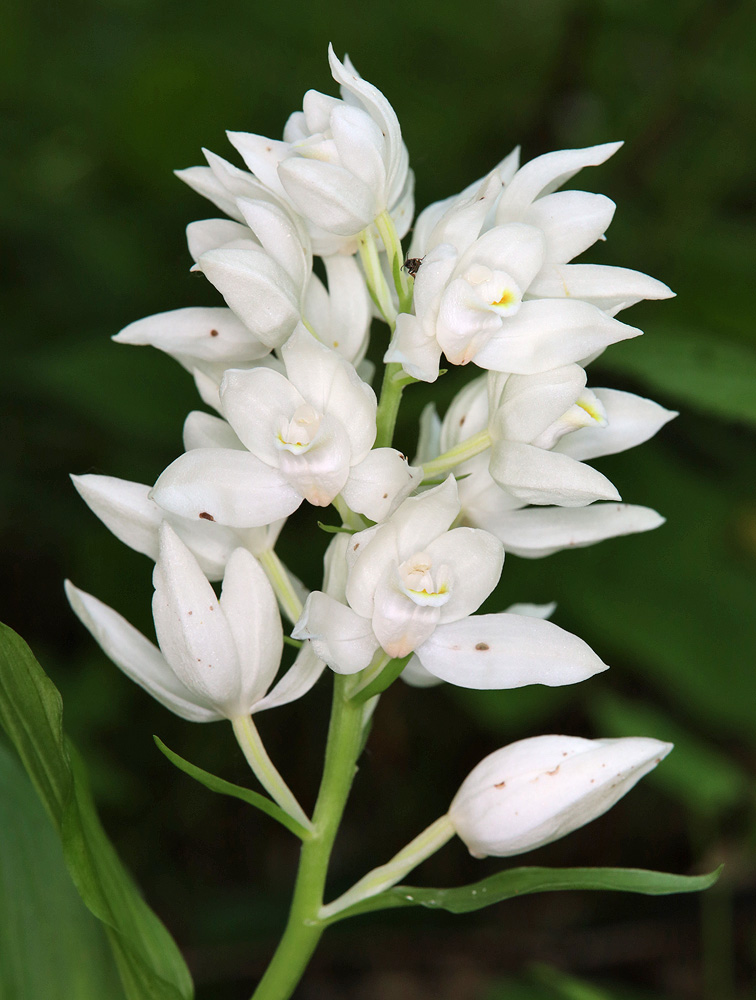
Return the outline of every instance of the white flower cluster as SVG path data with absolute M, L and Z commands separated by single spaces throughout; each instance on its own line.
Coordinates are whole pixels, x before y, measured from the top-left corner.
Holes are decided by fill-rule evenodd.
M 647 399 L 609 389 L 587 389 L 586 366 L 609 345 L 641 333 L 615 316 L 641 299 L 663 299 L 673 294 L 663 283 L 625 268 L 569 263 L 605 235 L 615 205 L 601 194 L 557 190 L 583 167 L 604 163 L 620 143 L 549 153 L 520 166 L 518 150 L 460 194 L 428 207 L 417 218 L 405 264 L 401 243 L 413 218 L 413 177 L 396 114 L 384 96 L 330 51 L 330 66 L 341 97 L 310 91 L 285 126 L 283 142 L 242 132 L 229 135 L 247 170 L 207 152 L 207 164 L 178 174 L 225 215 L 190 224 L 186 235 L 194 265 L 224 298 L 226 305 L 174 310 L 133 323 L 114 338 L 120 343 L 151 345 L 170 354 L 193 375 L 201 400 L 218 414 L 189 413 L 184 430 L 185 451 L 149 486 L 103 476 L 73 477 L 81 496 L 119 539 L 155 560 L 153 611 L 159 649 L 103 603 L 67 584 L 72 608 L 115 663 L 168 708 L 190 721 L 229 719 L 239 728 L 250 715 L 305 695 L 326 665 L 348 678 L 354 698 L 391 673 L 419 687 L 442 681 L 478 690 L 578 683 L 606 667 L 582 640 L 546 620 L 553 608 L 518 605 L 498 614 L 474 614 L 498 584 L 506 551 L 530 558 L 658 526 L 663 518 L 647 508 L 623 504 L 613 483 L 585 462 L 648 440 L 673 414 Z M 653 740 L 588 741 L 554 736 L 522 741 L 493 755 L 471 773 L 452 803 L 448 819 L 474 854 L 513 854 L 550 841 L 602 813 L 670 748 Z M 328 548 L 323 590 L 307 594 L 274 553 L 284 522 L 303 503 L 336 508 L 344 524 Z M 445 367 L 472 364 L 476 373 L 440 419 L 432 405 L 422 416 L 416 465 L 390 445 L 401 391 L 415 380 L 435 382 L 443 354 Z M 382 317 L 390 326 L 380 400 L 369 383 L 372 367 L 365 360 L 372 320 Z M 277 601 L 303 645 L 293 665 L 276 684 L 283 636 Z M 268 774 L 267 786 L 285 809 L 302 817 Z M 325 284 L 313 268 L 313 254 L 321 258 Z M 210 581 L 223 581 L 219 599 Z

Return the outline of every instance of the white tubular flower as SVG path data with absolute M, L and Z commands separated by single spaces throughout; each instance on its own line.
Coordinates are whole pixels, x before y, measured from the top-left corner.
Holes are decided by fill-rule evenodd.
M 468 528 L 449 529 L 459 512 L 456 484 L 451 476 L 445 483 L 403 503 L 388 520 L 353 536 L 347 552 L 349 571 L 345 589 L 346 604 L 318 591 L 310 594 L 293 636 L 311 640 L 317 655 L 339 673 L 356 673 L 369 665 L 380 648 L 388 658 L 401 658 L 413 652 L 430 674 L 458 685 L 473 688 L 508 688 L 533 683 L 557 685 L 581 681 L 606 667 L 584 642 L 548 622 L 516 613 L 469 617 L 496 586 L 504 559 L 501 544 L 487 532 Z
M 204 722 L 248 716 L 263 701 L 279 667 L 283 642 L 280 618 L 272 588 L 256 559 L 245 549 L 236 549 L 228 561 L 219 600 L 196 560 L 169 525 L 164 524 L 160 533 L 160 546 L 154 574 L 155 593 L 153 607 L 159 650 L 115 611 L 67 582 L 67 594 L 75 613 L 118 667 L 169 709 L 186 720 Z M 286 694 L 296 698 L 308 688 L 303 684 L 295 693 L 289 680 Z M 265 707 L 284 702 L 270 697 Z M 300 663 L 298 673 L 307 673 Z
M 583 150 L 569 150 L 538 157 L 515 172 L 517 157 L 513 154 L 475 188 L 425 210 L 418 219 L 410 255 L 423 259 L 415 279 L 415 315 L 401 314 L 386 359 L 402 363 L 409 375 L 428 381 L 436 379 L 441 351 L 452 364 L 473 363 L 493 371 L 532 374 L 594 357 L 610 344 L 642 332 L 611 319 L 618 311 L 644 298 L 667 298 L 673 294 L 665 285 L 645 275 L 622 268 L 565 263 L 600 239 L 611 220 L 615 205 L 604 196 L 574 191 L 552 193 L 584 166 L 604 162 L 621 144 L 612 143 Z
M 448 816 L 457 833 L 475 857 L 515 855 L 550 843 L 602 815 L 670 752 L 672 745 L 651 738 L 587 739 L 556 735 L 550 735 L 521 740 L 489 755 L 466 778 L 452 802 Z
M 292 513 L 305 499 L 318 506 L 329 505 L 341 491 L 368 517 L 381 516 L 397 498 L 408 494 L 419 474 L 391 449 L 370 450 L 376 434 L 376 398 L 371 388 L 360 380 L 353 367 L 336 353 L 318 343 L 300 326 L 282 349 L 288 378 L 267 368 L 227 372 L 221 387 L 221 406 L 228 421 L 248 452 L 225 447 L 196 449 L 180 457 L 160 476 L 151 496 L 167 511 L 192 519 L 203 518 L 234 527 L 261 525 Z

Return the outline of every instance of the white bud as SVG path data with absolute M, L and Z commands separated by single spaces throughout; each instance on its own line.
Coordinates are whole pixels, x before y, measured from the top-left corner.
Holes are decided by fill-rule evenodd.
M 670 752 L 672 744 L 641 737 L 593 740 L 557 735 L 546 735 L 519 741 L 492 753 L 477 765 L 465 780 L 453 800 L 448 815 L 457 833 L 475 857 L 516 855 L 554 841 L 603 814 Z

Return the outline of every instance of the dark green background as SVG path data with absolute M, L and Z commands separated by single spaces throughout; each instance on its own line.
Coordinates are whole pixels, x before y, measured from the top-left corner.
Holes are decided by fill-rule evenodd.
M 756 381 L 754 198 L 756 7 L 753 3 L 547 0 L 360 4 L 76 2 L 11 6 L 2 35 L 3 156 L 0 189 L 3 242 L 2 598 L 0 616 L 25 636 L 64 694 L 69 729 L 87 756 L 108 829 L 154 905 L 187 951 L 203 999 L 245 997 L 264 965 L 283 918 L 295 851 L 266 819 L 210 795 L 173 770 L 151 744 L 154 731 L 179 752 L 209 769 L 244 782 L 244 769 L 223 726 L 189 726 L 160 709 L 105 661 L 64 604 L 61 581 L 67 575 L 149 631 L 150 564 L 115 541 L 76 497 L 66 475 L 93 471 L 151 483 L 180 450 L 181 421 L 198 402 L 189 376 L 156 351 L 112 345 L 108 338 L 135 318 L 183 305 L 218 303 L 214 290 L 189 270 L 182 229 L 190 221 L 218 213 L 172 177 L 171 170 L 201 162 L 201 145 L 233 159 L 224 128 L 278 135 L 308 87 L 334 93 L 325 58 L 328 40 L 386 94 L 398 112 L 417 178 L 417 206 L 458 191 L 520 142 L 525 155 L 623 138 L 627 144 L 607 165 L 581 173 L 574 184 L 612 196 L 619 208 L 608 238 L 585 258 L 640 269 L 671 284 L 679 298 L 637 307 L 622 317 L 648 331 L 645 337 L 613 348 L 591 369 L 592 382 L 646 393 L 682 413 L 652 444 L 600 463 L 628 501 L 656 507 L 669 519 L 660 531 L 530 563 L 510 557 L 493 609 L 515 600 L 559 601 L 555 620 L 585 638 L 614 669 L 574 689 L 475 694 L 450 690 L 416 693 L 399 685 L 384 699 L 340 844 L 333 887 L 342 887 L 391 854 L 446 807 L 460 780 L 481 756 L 510 740 L 543 732 L 601 735 L 643 734 L 675 739 L 677 751 L 656 774 L 602 820 L 532 857 L 539 864 L 623 864 L 694 871 L 729 861 L 722 888 L 706 897 L 652 900 L 578 895 L 516 901 L 467 919 L 412 914 L 359 921 L 328 936 L 300 997 L 487 998 L 577 996 L 542 973 L 519 991 L 512 978 L 538 959 L 606 987 L 612 996 L 749 997 L 756 951 L 753 842 L 756 739 L 756 505 L 754 465 Z M 328 698 L 325 681 L 306 701 L 260 720 L 269 751 L 308 804 L 319 767 Z M 468 858 L 456 843 L 417 876 L 452 884 L 497 868 Z M 418 408 L 431 397 L 443 406 L 458 382 L 410 390 L 397 444 L 411 451 Z M 296 567 L 313 518 L 305 514 L 288 525 L 281 550 Z M 317 556 L 301 573 L 316 586 Z

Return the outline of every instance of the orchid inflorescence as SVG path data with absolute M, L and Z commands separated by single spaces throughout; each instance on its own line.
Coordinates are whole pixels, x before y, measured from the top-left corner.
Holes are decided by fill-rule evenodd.
M 113 662 L 166 707 L 189 721 L 229 720 L 253 772 L 303 842 L 300 890 L 287 935 L 319 934 L 332 918 L 387 890 L 456 833 L 476 857 L 516 855 L 560 837 L 605 812 L 667 753 L 671 745 L 644 738 L 589 740 L 556 735 L 521 740 L 490 755 L 472 771 L 452 800 L 449 811 L 396 855 L 329 904 L 323 898 L 327 863 L 364 735 L 381 693 L 398 677 L 417 688 L 444 682 L 478 690 L 579 683 L 607 667 L 586 643 L 547 620 L 555 607 L 517 604 L 498 614 L 474 614 L 498 584 L 506 550 L 528 559 L 659 526 L 664 519 L 648 508 L 621 503 L 616 486 L 586 462 L 650 439 L 675 414 L 636 394 L 587 386 L 586 366 L 610 345 L 642 333 L 615 317 L 638 301 L 672 296 L 666 285 L 635 270 L 569 262 L 603 237 L 616 206 L 604 195 L 558 189 L 584 167 L 601 165 L 621 143 L 548 153 L 521 166 L 517 148 L 481 179 L 419 213 L 406 248 L 401 248 L 413 221 L 413 176 L 395 112 L 382 93 L 328 52 L 340 99 L 309 90 L 278 141 L 246 133 L 228 133 L 247 170 L 206 151 L 207 164 L 178 174 L 225 215 L 189 224 L 187 238 L 194 265 L 218 291 L 227 305 L 178 309 L 134 322 L 113 338 L 120 343 L 155 346 L 191 372 L 207 411 L 190 412 L 184 427 L 185 451 L 150 486 L 99 475 L 73 477 L 78 493 L 118 538 L 155 561 L 153 610 L 158 646 L 94 597 L 66 584 L 73 609 Z M 328 666 L 335 674 L 334 710 L 321 794 L 312 816 L 303 809 L 266 753 L 252 716 L 305 696 Z M 304 503 L 335 508 L 342 522 L 327 547 L 323 588 L 309 594 L 274 552 L 287 518 Z M 471 378 L 440 418 L 432 404 L 423 411 L 413 463 L 391 445 L 402 392 L 414 382 L 435 383 L 445 367 L 470 365 Z M 380 395 L 370 385 L 374 367 L 365 359 L 374 319 L 389 326 Z M 284 640 L 279 608 L 292 627 L 288 641 L 300 646 L 292 666 L 278 678 Z M 274 962 L 259 996 L 288 996 Z M 312 267 L 320 256 L 325 283 Z

